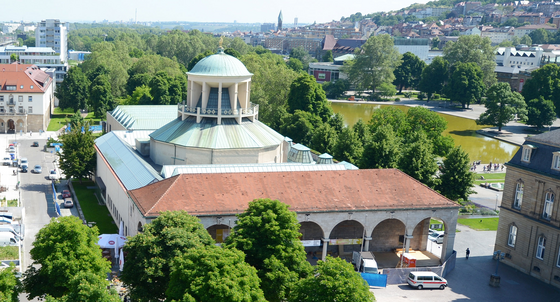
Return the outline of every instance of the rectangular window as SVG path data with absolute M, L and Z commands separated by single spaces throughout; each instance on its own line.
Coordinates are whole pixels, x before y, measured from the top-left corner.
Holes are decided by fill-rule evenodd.
M 33 97 L 32 96 L 28 96 L 28 101 L 31 102 L 33 101 Z
M 538 244 L 537 249 L 536 258 L 543 260 L 545 251 L 546 239 L 542 236 L 538 238 Z
M 3 113 L 5 112 L 4 109 L 5 111 L 4 106 L 0 106 L 0 112 Z
M 526 162 L 530 162 L 530 158 L 532 149 L 527 147 L 524 147 L 523 150 L 522 161 Z
M 517 228 L 515 225 L 511 225 L 510 228 L 508 240 L 508 245 L 512 247 L 514 247 L 516 242 Z
M 553 153 L 553 159 L 552 168 L 558 170 L 560 170 L 560 151 Z M 0 100 L 1 102 L 1 98 Z
M 3 102 L 4 100 L 4 96 L 0 96 L 0 102 Z
M 517 209 L 520 209 L 522 204 L 523 195 L 524 185 L 521 183 L 517 183 L 515 197 L 513 207 Z
M 16 86 L 14 85 L 7 85 L 6 88 L 6 90 L 11 90 L 15 91 L 16 90 Z
M 19 102 L 23 102 L 23 96 L 18 96 L 18 100 Z
M 552 213 L 553 204 L 554 200 L 554 194 L 550 192 L 547 192 L 545 196 L 545 202 L 543 210 L 543 218 L 546 219 L 550 220 Z
M 32 106 L 28 106 L 28 113 L 33 113 L 32 109 L 33 107 Z

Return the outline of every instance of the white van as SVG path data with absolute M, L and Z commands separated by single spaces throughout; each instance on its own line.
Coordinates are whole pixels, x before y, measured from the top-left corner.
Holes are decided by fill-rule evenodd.
M 432 272 L 424 271 L 417 271 L 415 272 L 410 272 L 407 280 L 408 284 L 412 287 L 416 287 L 417 289 L 430 288 L 439 288 L 443 290 L 447 285 L 447 281 L 443 278 Z
M 10 232 L 0 232 L 0 246 L 16 245 L 19 244 L 19 241 L 15 235 Z

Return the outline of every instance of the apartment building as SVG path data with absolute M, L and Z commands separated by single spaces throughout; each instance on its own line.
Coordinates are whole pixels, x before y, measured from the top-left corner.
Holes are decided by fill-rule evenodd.
M 16 54 L 19 58 L 19 63 L 24 64 L 33 64 L 43 69 L 58 83 L 62 82 L 68 69 L 68 62 L 61 60 L 61 55 L 51 48 L 49 47 L 5 46 L 7 47 L 0 47 L 0 64 L 9 64 L 15 62 L 11 60 L 11 54 Z
M 49 47 L 53 49 L 56 53 L 60 54 L 60 58 L 63 62 L 67 62 L 68 51 L 67 46 L 67 35 L 69 23 L 63 22 L 57 19 L 46 19 L 38 23 L 35 33 L 36 37 L 36 47 Z

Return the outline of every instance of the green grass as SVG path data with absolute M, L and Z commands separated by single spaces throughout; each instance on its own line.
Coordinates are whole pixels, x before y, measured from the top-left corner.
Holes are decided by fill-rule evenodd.
M 479 174 L 475 174 L 475 184 L 477 185 L 488 182 L 489 183 L 502 182 L 502 184 L 505 180 L 505 177 L 506 173 L 477 173 Z M 484 180 L 479 179 L 482 175 L 484 178 Z
M 100 234 L 113 234 L 118 233 L 118 227 L 114 224 L 106 205 L 99 205 L 97 199 L 94 194 L 95 190 L 87 189 L 88 186 L 94 186 L 93 182 L 88 180 L 80 184 L 79 181 L 73 181 L 72 183 L 81 207 L 87 222 L 96 222 L 96 224 L 99 229 Z
M 444 231 L 445 227 L 443 224 L 443 222 L 435 219 L 431 219 L 430 221 L 430 225 L 433 224 L 442 224 L 442 228 L 438 229 L 434 229 L 440 231 Z
M 56 107 L 53 114 L 51 116 L 51 120 L 48 126 L 47 131 L 57 131 L 66 125 L 67 120 L 69 120 L 74 113 L 73 109 L 69 108 L 62 110 L 58 107 Z M 102 118 L 95 118 L 93 112 L 90 112 L 85 119 L 91 122 L 92 125 L 98 125 Z
M 17 246 L 7 246 L 3 247 L 0 247 L 0 260 L 15 260 L 19 259 L 19 255 L 18 248 Z
M 472 229 L 479 231 L 496 231 L 498 227 L 498 224 L 499 218 L 477 218 L 473 219 L 458 219 L 458 223 L 469 227 Z

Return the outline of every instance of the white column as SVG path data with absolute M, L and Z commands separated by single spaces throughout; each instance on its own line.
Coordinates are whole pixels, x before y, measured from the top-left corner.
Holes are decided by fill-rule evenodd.
M 248 108 L 249 106 L 249 101 L 250 95 L 249 97 L 250 91 L 250 83 L 252 82 L 247 82 L 246 89 L 246 93 L 244 102 L 245 104 L 244 108 Z
M 325 261 L 326 259 L 328 243 L 329 243 L 329 239 L 328 238 L 324 238 L 322 239 L 323 241 L 323 246 L 322 257 L 322 261 Z
M 202 109 L 206 109 L 209 95 L 209 92 L 210 88 L 209 88 L 207 83 L 205 82 L 203 82 L 202 87 L 202 100 L 201 105 Z
M 217 124 L 219 125 L 221 124 L 222 112 L 221 114 L 222 92 L 222 84 L 220 81 L 219 85 L 218 98 L 218 117 Z
M 234 86 L 234 99 L 233 106 L 235 107 L 231 108 L 235 111 L 237 109 L 238 95 L 238 83 L 235 83 Z
M 405 251 L 403 252 L 408 253 L 409 253 L 410 243 L 410 241 L 413 237 L 413 235 L 407 235 L 409 234 L 405 235 Z
M 188 93 L 187 102 L 187 106 L 192 107 L 196 106 L 195 105 L 193 101 L 193 81 L 191 80 L 192 81 L 188 81 Z
M 372 237 L 365 237 L 364 240 L 365 240 L 364 245 L 364 251 L 367 251 L 365 252 L 369 251 L 369 248 L 370 242 L 372 239 Z

